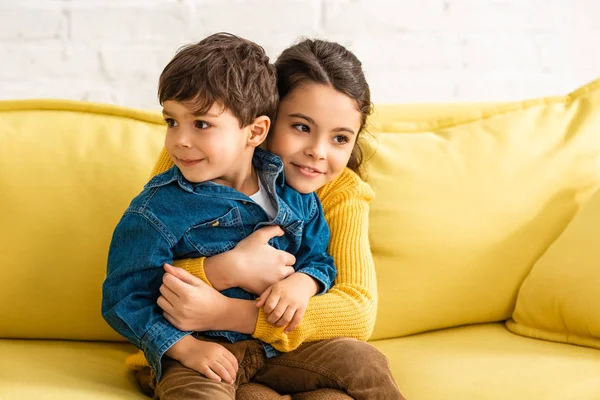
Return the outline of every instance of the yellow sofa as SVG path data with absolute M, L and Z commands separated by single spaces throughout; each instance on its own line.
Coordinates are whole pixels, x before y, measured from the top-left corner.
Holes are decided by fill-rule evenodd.
M 398 105 L 378 106 L 370 124 L 372 156 L 368 163 L 367 178 L 378 195 L 372 204 L 370 238 L 377 268 L 379 287 L 378 321 L 371 341 L 389 357 L 394 374 L 407 398 L 419 400 L 460 399 L 600 399 L 600 354 L 591 328 L 587 347 L 568 344 L 572 333 L 544 337 L 524 315 L 528 313 L 545 322 L 554 312 L 569 313 L 560 300 L 579 292 L 576 278 L 563 298 L 550 298 L 548 307 L 540 311 L 528 306 L 530 291 L 518 292 L 538 262 L 548 258 L 577 272 L 577 260 L 568 257 L 572 245 L 563 245 L 560 251 L 548 252 L 600 186 L 600 80 L 567 95 L 507 104 Z M 124 368 L 124 358 L 136 350 L 106 326 L 100 314 L 101 289 L 112 230 L 132 197 L 140 191 L 162 146 L 164 127 L 157 112 L 72 101 L 29 100 L 0 102 L 0 217 L 3 271 L 0 283 L 0 399 L 142 399 L 131 374 Z M 584 309 L 576 319 L 583 326 L 591 327 L 600 324 L 591 317 L 600 303 L 578 301 Z M 542 282 L 533 298 L 546 296 Z M 593 226 L 583 224 L 586 230 L 583 235 L 594 235 Z M 518 303 L 523 312 L 513 314 Z M 579 256 L 588 250 L 578 247 Z

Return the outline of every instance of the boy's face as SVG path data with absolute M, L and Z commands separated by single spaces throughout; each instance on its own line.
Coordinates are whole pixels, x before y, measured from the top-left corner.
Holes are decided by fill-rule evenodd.
M 183 103 L 169 100 L 163 103 L 163 115 L 168 126 L 165 141 L 165 146 L 173 161 L 188 181 L 195 183 L 209 181 L 233 187 L 248 171 L 250 160 L 246 161 L 244 156 L 247 152 L 248 128 L 241 128 L 238 120 L 229 110 L 215 103 L 205 115 L 196 115 Z
M 312 83 L 301 86 L 289 93 L 280 103 L 276 120 L 271 131 L 267 137 L 267 146 L 270 151 L 282 158 L 286 182 L 300 193 L 308 193 L 316 190 L 338 177 L 347 165 L 357 138 L 361 123 L 361 115 L 353 99 L 327 85 Z

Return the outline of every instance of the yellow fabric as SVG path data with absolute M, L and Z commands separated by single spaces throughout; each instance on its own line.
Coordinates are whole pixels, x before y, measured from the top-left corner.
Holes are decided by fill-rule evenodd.
M 33 399 L 40 400 L 121 400 L 128 399 L 149 400 L 139 390 L 135 382 L 133 373 L 125 368 L 122 360 L 136 349 L 132 345 L 123 343 L 100 343 L 42 340 L 0 340 L 0 399 L 5 400 Z
M 373 197 L 373 191 L 351 169 L 346 169 L 336 180 L 320 189 L 317 193 L 322 203 L 324 214 L 331 231 L 331 238 L 328 250 L 335 260 L 338 273 L 335 284 L 327 294 L 311 298 L 309 305 L 300 326 L 290 333 L 285 335 L 282 328 L 277 328 L 268 323 L 262 309 L 260 310 L 254 337 L 271 344 L 280 351 L 292 351 L 306 341 L 314 341 L 343 336 L 367 340 L 371 334 L 375 321 L 377 306 L 377 292 L 375 272 L 368 241 L 368 203 Z M 181 266 L 208 283 L 203 267 L 204 258 L 183 260 Z M 173 165 L 168 153 L 163 149 L 152 174 L 162 173 Z M 127 359 L 127 365 L 134 369 L 149 365 L 141 351 Z
M 96 340 L 124 340 L 105 323 L 100 314 L 101 300 L 101 286 L 105 276 L 107 251 L 114 227 L 131 200 L 148 180 L 148 174 L 164 142 L 164 123 L 158 114 L 119 107 L 72 101 L 31 100 L 27 101 L 0 101 L 0 239 L 4 269 L 0 283 L 0 338 L 50 338 Z
M 370 342 L 385 354 L 390 361 L 392 371 L 400 388 L 408 399 L 425 400 L 456 399 L 467 400 L 600 400 L 600 351 L 593 349 L 537 340 L 512 334 L 500 323 L 455 328 L 400 338 Z
M 600 192 L 597 192 L 590 201 L 573 220 L 564 232 L 535 265 L 520 289 L 512 320 L 507 321 L 507 327 L 515 333 L 542 339 L 593 347 L 600 349 Z
M 537 340 L 514 335 L 506 330 L 501 323 L 456 328 L 400 338 L 370 342 L 389 358 L 394 376 L 407 398 L 422 400 L 456 399 L 471 400 L 596 400 L 600 398 L 600 350 Z M 122 360 L 136 349 L 130 344 L 23 340 L 0 340 L 0 396 L 4 399 L 70 400 L 89 399 L 146 399 L 136 386 L 132 372 L 125 368 Z
M 458 325 L 506 320 L 511 316 L 519 287 L 535 262 L 560 234 L 577 211 L 600 185 L 600 79 L 567 96 L 509 104 L 445 119 L 414 123 L 404 122 L 382 124 L 383 132 L 376 133 L 377 152 L 369 162 L 368 178 L 377 196 L 371 206 L 370 236 L 379 285 L 379 308 L 373 339 L 394 337 Z

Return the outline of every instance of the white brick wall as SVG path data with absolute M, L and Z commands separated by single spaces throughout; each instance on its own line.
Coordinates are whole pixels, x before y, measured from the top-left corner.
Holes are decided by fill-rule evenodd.
M 158 75 L 179 46 L 199 39 L 215 31 L 230 31 L 261 43 L 273 58 L 301 35 L 336 40 L 348 46 L 363 61 L 375 103 L 516 100 L 531 97 L 562 94 L 600 76 L 600 54 L 597 43 L 600 36 L 600 2 L 596 0 L 209 0 L 0 0 L 0 99 L 47 97 L 80 99 L 156 109 L 156 86 Z

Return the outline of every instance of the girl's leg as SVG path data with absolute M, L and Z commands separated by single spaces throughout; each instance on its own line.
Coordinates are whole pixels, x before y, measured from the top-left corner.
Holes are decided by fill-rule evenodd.
M 322 388 L 337 389 L 343 391 L 353 398 L 360 400 L 383 399 L 389 400 L 404 399 L 393 379 L 387 358 L 370 344 L 350 338 L 338 338 L 322 341 L 305 343 L 295 350 L 267 360 L 262 368 L 257 373 L 251 381 L 263 384 L 281 393 L 300 393 Z

